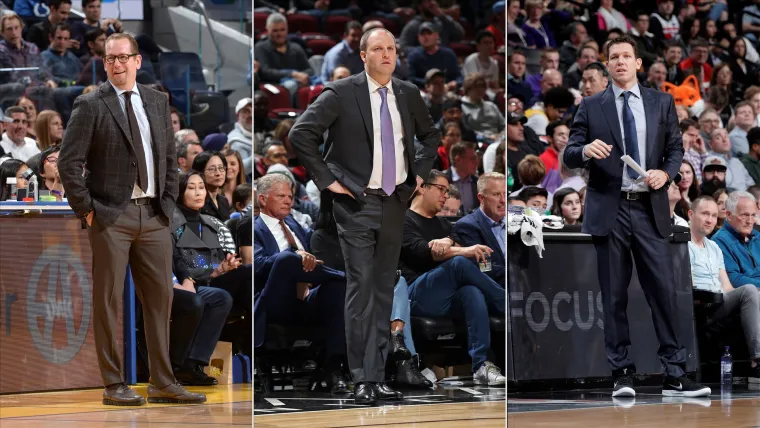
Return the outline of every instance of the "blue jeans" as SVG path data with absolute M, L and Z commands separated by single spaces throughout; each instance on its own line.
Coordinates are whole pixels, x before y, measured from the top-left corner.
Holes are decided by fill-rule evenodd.
M 410 320 L 410 310 L 409 291 L 406 280 L 402 275 L 394 288 L 394 294 L 390 321 L 402 321 L 404 324 L 403 330 L 405 347 L 410 351 L 413 356 L 417 354 L 412 337 L 412 334 Z
M 505 314 L 505 289 L 482 272 L 477 265 L 465 257 L 457 256 L 443 263 L 434 269 L 421 275 L 408 287 L 411 301 L 411 313 L 418 316 L 464 318 L 467 325 L 469 353 L 472 359 L 472 369 L 475 373 L 488 358 L 490 347 L 490 327 L 489 314 Z

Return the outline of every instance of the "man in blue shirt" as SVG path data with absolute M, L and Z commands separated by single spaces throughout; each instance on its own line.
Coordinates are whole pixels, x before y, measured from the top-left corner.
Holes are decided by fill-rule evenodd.
M 51 30 L 50 39 L 50 47 L 42 53 L 43 60 L 46 68 L 50 70 L 54 81 L 60 86 L 68 86 L 77 80 L 82 71 L 82 65 L 78 57 L 69 51 L 67 47 L 69 43 L 71 30 L 68 24 L 58 24 Z
M 753 229 L 757 209 L 756 200 L 752 194 L 743 191 L 731 192 L 726 202 L 727 217 L 723 227 L 714 235 L 713 240 L 720 248 L 723 254 L 725 264 L 725 268 L 731 283 L 735 287 L 740 287 L 746 285 L 760 286 L 760 234 Z
M 421 88 L 425 85 L 425 75 L 428 70 L 435 68 L 442 70 L 445 74 L 447 90 L 454 91 L 462 84 L 463 78 L 456 54 L 450 48 L 439 45 L 439 31 L 435 24 L 430 22 L 426 22 L 419 26 L 418 37 L 421 46 L 410 49 L 407 62 L 409 66 L 409 79 Z
M 344 66 L 349 70 L 351 75 L 359 73 L 365 69 L 359 53 L 360 41 L 363 34 L 362 29 L 362 24 L 357 21 L 350 21 L 346 26 L 344 37 L 342 41 L 330 49 L 325 55 L 320 75 L 323 83 L 330 82 L 334 70 L 339 66 Z

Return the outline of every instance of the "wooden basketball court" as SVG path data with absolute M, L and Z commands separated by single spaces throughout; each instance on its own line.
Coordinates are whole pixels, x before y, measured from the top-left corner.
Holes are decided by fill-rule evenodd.
M 252 384 L 236 384 L 210 387 L 188 387 L 190 391 L 206 393 L 208 401 L 201 405 L 183 405 L 149 404 L 138 407 L 119 407 L 102 405 L 102 389 L 6 395 L 0 396 L 0 428 L 21 428 L 74 427 L 78 428 L 157 427 L 175 428 L 245 426 L 251 426 L 252 418 Z M 140 395 L 147 396 L 147 384 L 141 384 L 134 388 Z

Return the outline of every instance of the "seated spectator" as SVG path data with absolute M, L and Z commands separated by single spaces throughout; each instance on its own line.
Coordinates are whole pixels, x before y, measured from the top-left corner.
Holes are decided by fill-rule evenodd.
M 60 148 L 60 146 L 52 146 L 41 153 L 40 160 L 40 168 L 35 172 L 43 181 L 40 187 L 41 190 L 49 190 L 51 194 L 56 197 L 56 200 L 60 202 L 64 198 L 65 192 L 61 182 L 57 164 Z
M 715 128 L 711 134 L 711 149 L 710 156 L 716 156 L 721 158 L 727 162 L 726 185 L 729 192 L 737 190 L 745 190 L 756 183 L 755 182 L 739 158 L 732 156 L 731 151 L 731 144 L 726 131 L 724 128 Z
M 662 93 L 662 86 L 666 79 L 667 72 L 665 66 L 662 62 L 654 62 L 649 68 L 647 74 L 647 80 L 643 82 L 645 86 L 655 90 Z
M 256 141 L 263 141 L 267 135 L 274 131 L 279 121 L 269 117 L 270 109 L 268 95 L 263 91 L 255 91 L 253 105 L 253 117 L 252 122 L 256 122 L 256 127 L 255 131 L 257 135 L 261 134 L 263 137 Z M 257 152 L 261 149 L 261 145 L 256 145 Z
M 550 89 L 563 86 L 563 76 L 557 69 L 547 69 L 540 74 L 534 76 L 538 76 L 537 82 L 538 86 L 538 90 L 534 96 L 530 99 L 526 105 L 531 106 L 539 102 L 543 101 L 546 94 Z
M 253 264 L 253 253 L 252 234 L 253 230 L 252 221 L 253 217 L 258 217 L 258 213 L 254 214 L 249 212 L 242 215 L 237 227 L 235 240 L 238 246 L 243 265 L 244 264 Z M 254 201 L 255 206 L 259 204 Z
M 477 141 L 477 136 L 473 130 L 466 126 L 462 118 L 462 105 L 459 99 L 452 98 L 445 102 L 442 107 L 442 118 L 437 122 L 436 127 L 443 132 L 445 124 L 453 122 L 459 125 L 462 135 L 462 140 L 467 141 Z
M 172 124 L 173 132 L 176 133 L 182 129 L 186 128 L 186 123 L 183 116 L 174 106 L 170 107 L 171 111 L 170 115 Z
M 233 193 L 232 198 L 232 206 L 235 212 L 242 214 L 250 204 L 252 200 L 252 186 L 247 183 L 242 183 L 236 187 Z
M 302 183 L 306 183 L 310 180 L 309 175 L 305 167 L 301 165 L 300 161 L 297 156 L 289 140 L 289 133 L 295 122 L 293 119 L 285 119 L 280 122 L 275 129 L 271 140 L 267 141 L 276 142 L 281 142 L 287 151 L 287 164 L 289 168 L 298 181 Z
M 200 140 L 196 132 L 192 129 L 182 129 L 174 134 L 174 141 L 176 146 L 179 147 L 183 143 L 187 142 L 192 144 L 196 143 L 201 144 Z
M 39 113 L 35 126 L 37 137 L 37 144 L 42 151 L 50 147 L 60 145 L 63 138 L 63 123 L 61 117 L 56 111 L 48 110 L 44 110 Z
M 671 221 L 673 225 L 678 226 L 689 227 L 688 222 L 683 218 L 676 214 L 675 211 L 676 207 L 682 202 L 682 196 L 678 186 L 673 180 L 668 188 L 668 198 L 669 202 L 670 212 Z
M 721 119 L 716 110 L 712 108 L 705 108 L 699 116 L 698 122 L 701 136 L 709 150 L 711 150 L 711 137 L 712 133 L 715 129 L 722 128 Z
M 284 145 L 277 141 L 272 141 L 264 145 L 263 156 L 259 158 L 255 166 L 254 175 L 254 180 L 266 175 L 268 169 L 273 165 L 279 163 L 288 166 L 288 158 L 287 151 Z
M 503 141 L 496 146 L 494 167 L 492 171 L 484 171 L 487 172 L 497 172 L 506 175 L 506 143 Z M 491 147 L 489 144 L 489 148 Z M 488 149 L 486 153 L 487 155 Z M 484 159 L 485 161 L 485 154 Z
M 542 83 L 551 87 L 562 86 L 562 74 L 558 71 L 560 58 L 558 49 L 552 48 L 544 48 L 541 52 L 539 61 L 540 69 L 539 73 L 531 74 L 525 78 L 525 82 L 529 85 L 532 92 L 530 97 L 525 100 L 532 104 L 530 101 L 541 94 L 542 90 Z M 552 69 L 554 72 L 547 71 Z
M 528 155 L 517 165 L 517 173 L 519 180 L 523 185 L 524 187 L 531 186 L 539 186 L 545 178 L 547 170 L 543 162 L 535 155 Z
M 310 78 L 315 74 L 310 65 L 306 54 L 301 46 L 287 40 L 288 26 L 286 18 L 277 12 L 268 16 L 266 26 L 268 33 L 268 39 L 254 45 L 254 56 L 260 64 L 258 75 L 263 83 L 271 83 L 284 86 L 294 97 L 299 87 L 309 86 L 311 82 Z
M 409 79 L 422 89 L 425 84 L 425 79 L 427 71 L 433 69 L 438 69 L 444 72 L 446 82 L 446 89 L 450 91 L 455 91 L 462 83 L 463 79 L 456 54 L 449 48 L 444 45 L 439 45 L 439 36 L 437 27 L 434 24 L 426 22 L 419 27 L 418 36 L 421 46 L 412 48 L 408 51 Z
M 484 99 L 486 88 L 485 79 L 478 73 L 471 73 L 464 81 L 463 88 L 465 95 L 462 99 L 462 104 L 463 120 L 468 127 L 480 135 L 490 140 L 495 140 L 495 136 L 503 132 L 505 127 L 504 117 L 496 104 Z
M 562 218 L 565 225 L 580 225 L 582 222 L 583 207 L 580 198 L 580 194 L 572 188 L 566 187 L 555 192 L 553 196 L 553 201 L 551 210 L 551 214 Z
M 78 85 L 98 84 L 106 81 L 107 79 L 102 58 L 105 54 L 106 33 L 98 27 L 88 31 L 85 35 L 84 41 L 87 52 L 80 57 L 80 61 L 83 66 L 82 71 L 77 82 Z
M 741 157 L 741 161 L 755 183 L 760 183 L 760 127 L 752 127 L 747 134 L 748 148 L 748 153 Z
M 242 161 L 241 168 L 244 172 L 245 176 L 250 176 L 253 174 L 252 163 L 253 152 L 252 133 L 253 120 L 251 107 L 253 102 L 252 98 L 243 98 L 237 104 L 235 110 L 237 121 L 234 128 L 227 136 L 230 149 L 237 151 L 242 156 Z
M 544 101 L 536 103 L 532 107 L 525 111 L 525 114 L 528 119 L 526 126 L 534 130 L 537 135 L 542 136 L 547 136 L 547 126 L 549 123 L 561 120 L 566 114 L 568 110 L 574 105 L 575 98 L 571 92 L 567 89 L 562 87 L 551 88 L 545 95 Z
M 41 54 L 43 58 L 45 67 L 49 70 L 56 84 L 61 87 L 70 86 L 77 80 L 82 72 L 82 65 L 78 58 L 68 48 L 70 37 L 70 25 L 63 23 L 51 27 L 50 44 L 48 48 Z
M 760 256 L 760 233 L 753 229 L 757 207 L 757 201 L 753 195 L 745 191 L 737 191 L 730 194 L 726 202 L 727 219 L 722 228 L 714 235 L 713 240 L 722 251 L 725 269 L 731 284 L 736 288 L 748 285 L 760 287 L 760 267 L 756 262 Z
M 26 189 L 28 184 L 22 174 L 29 169 L 28 165 L 19 159 L 14 159 L 6 157 L 2 157 L 0 160 L 0 201 L 5 201 L 11 198 L 11 191 L 10 187 L 7 183 L 7 178 L 16 178 L 16 189 Z
M 494 250 L 484 245 L 460 246 L 450 238 L 451 224 L 445 219 L 435 216 L 441 209 L 447 197 L 449 182 L 444 174 L 436 170 L 432 170 L 419 190 L 405 216 L 400 262 L 402 274 L 408 280 L 412 315 L 434 317 L 463 317 L 467 325 L 468 350 L 472 360 L 473 383 L 492 386 L 505 384 L 505 379 L 498 367 L 489 361 L 487 355 L 490 349 L 490 329 L 489 314 L 505 316 L 505 289 L 478 269 L 478 262 L 485 262 Z
M 101 19 L 102 4 L 101 0 L 83 0 L 81 6 L 85 16 L 83 20 L 72 23 L 72 39 L 79 40 L 79 49 L 74 49 L 74 53 L 79 56 L 86 55 L 90 48 L 87 42 L 88 38 L 87 36 L 90 31 L 99 30 L 107 37 L 114 33 L 119 33 L 124 31 L 123 24 L 118 19 L 114 18 Z M 138 38 L 138 43 L 140 37 L 145 37 L 141 35 Z
M 310 238 L 307 232 L 290 217 L 293 198 L 290 180 L 281 174 L 273 174 L 260 178 L 257 184 L 257 198 L 261 212 L 254 222 L 254 255 L 255 277 L 254 344 L 257 348 L 264 343 L 267 324 L 274 323 L 293 325 L 308 325 L 323 324 L 326 336 L 323 365 L 330 377 L 327 381 L 332 393 L 349 393 L 348 381 L 341 366 L 346 354 L 344 312 L 346 286 L 344 273 L 322 265 L 310 251 Z
M 7 83 L 28 81 L 30 85 L 37 86 L 43 85 L 49 88 L 57 88 L 56 83 L 50 79 L 48 71 L 45 69 L 39 48 L 33 43 L 27 42 L 22 39 L 22 30 L 24 25 L 20 17 L 14 13 L 7 13 L 0 16 L 0 33 L 3 39 L 0 43 L 0 68 L 38 68 L 38 70 L 30 71 L 20 71 L 8 73 L 0 73 L 0 84 Z
M 445 80 L 445 73 L 439 69 L 435 68 L 428 70 L 425 74 L 425 91 L 421 95 L 428 109 L 430 115 L 434 122 L 439 122 L 443 116 L 443 108 L 449 102 L 457 99 L 456 95 L 451 92 L 447 91 Z
M 525 206 L 533 209 L 538 212 L 539 215 L 544 215 L 547 209 L 548 194 L 547 190 L 536 186 L 528 186 L 523 188 L 517 197 L 520 200 L 525 204 Z
M 739 157 L 745 155 L 749 152 L 749 145 L 747 136 L 750 129 L 755 126 L 755 114 L 754 109 L 751 103 L 743 100 L 734 107 L 735 115 L 735 126 L 729 134 L 729 138 L 731 142 L 731 152 L 733 156 Z
M 191 278 L 186 278 L 183 284 L 173 281 L 173 297 L 171 310 L 170 355 L 174 375 L 179 384 L 193 386 L 210 386 L 215 385 L 219 382 L 214 378 L 205 374 L 202 367 L 209 366 L 211 357 L 218 341 L 233 303 L 233 299 L 225 289 L 196 285 Z
M 60 24 L 65 24 L 69 17 L 72 5 L 71 0 L 49 0 L 50 12 L 46 19 L 31 26 L 27 32 L 26 40 L 36 45 L 40 52 L 47 50 L 51 42 L 49 35 L 53 35 L 53 29 Z M 79 40 L 74 40 L 70 43 L 66 42 L 68 48 L 79 49 Z
M 470 54 L 465 60 L 462 68 L 462 72 L 465 78 L 470 74 L 476 72 L 480 73 L 485 79 L 491 96 L 500 89 L 499 82 L 499 64 L 492 56 L 495 51 L 495 43 L 493 34 L 487 31 L 482 30 L 476 34 L 477 52 Z
M 388 356 L 392 359 L 395 366 L 395 383 L 415 387 L 429 388 L 434 385 L 420 373 L 420 362 L 413 342 L 410 319 L 410 307 L 407 281 L 401 275 L 396 281 L 390 318 L 391 346 Z M 341 271 L 345 270 L 345 264 L 339 240 L 337 228 L 331 209 L 324 209 L 319 214 L 319 219 L 315 225 L 310 241 L 314 256 L 324 261 L 324 266 Z M 388 371 L 385 376 L 390 377 L 392 371 Z M 331 207 L 332 202 L 324 206 Z
M 0 117 L 4 117 L 6 121 L 6 130 L 0 141 L 0 146 L 6 154 L 25 162 L 33 155 L 40 153 L 40 149 L 37 147 L 37 143 L 33 139 L 26 137 L 27 133 L 28 122 L 25 110 L 21 107 L 13 107 L 7 108 L 4 115 L 0 112 Z
M 215 218 L 221 221 L 225 221 L 229 219 L 231 211 L 229 203 L 222 193 L 222 189 L 226 181 L 227 160 L 220 152 L 212 151 L 205 151 L 198 154 L 193 161 L 192 170 L 196 171 L 201 173 L 204 183 L 205 205 L 200 209 L 201 213 Z
M 478 157 L 475 144 L 471 142 L 462 142 L 451 147 L 450 154 L 451 167 L 443 173 L 449 182 L 459 189 L 462 201 L 462 209 L 465 214 L 468 214 L 478 207 L 477 190 L 477 177 Z
M 571 169 L 566 166 L 563 159 L 564 150 L 558 154 L 559 171 L 562 181 L 559 187 L 555 191 L 568 187 L 572 188 L 578 192 L 579 192 L 586 187 L 586 182 L 582 176 L 584 171 L 583 169 Z
M 534 96 L 533 91 L 529 83 L 525 81 L 526 61 L 526 54 L 521 51 L 514 51 L 507 56 L 507 93 L 511 96 L 509 97 L 519 96 L 523 103 L 528 101 Z M 512 0 L 516 1 L 520 0 Z
M 524 8 L 527 14 L 527 18 L 521 28 L 525 34 L 526 38 L 532 40 L 538 50 L 548 47 L 553 48 L 557 48 L 557 43 L 548 22 L 549 13 L 544 13 L 549 11 L 541 0 L 526 0 Z
M 696 199 L 689 213 L 691 224 L 691 239 L 688 244 L 693 285 L 694 289 L 723 294 L 723 301 L 717 309 L 708 314 L 707 323 L 713 324 L 739 313 L 748 349 L 750 353 L 752 372 L 748 379 L 752 383 L 760 383 L 760 342 L 757 337 L 760 333 L 760 306 L 757 287 L 750 283 L 744 286 L 733 283 L 727 273 L 726 262 L 730 256 L 721 252 L 721 247 L 706 237 L 711 234 L 716 224 L 718 208 L 714 200 L 708 196 L 703 196 Z
M 177 150 L 177 160 L 180 172 L 187 172 L 191 170 L 195 157 L 203 151 L 203 149 L 200 142 L 196 141 L 187 141 L 180 144 Z
M 713 194 L 718 190 L 722 188 L 726 188 L 727 168 L 727 163 L 723 158 L 715 156 L 711 156 L 706 159 L 703 171 L 703 176 L 704 180 L 700 187 L 700 194 L 703 195 L 709 196 Z
M 362 37 L 362 24 L 357 21 L 349 21 L 346 26 L 343 40 L 325 53 L 320 75 L 323 83 L 333 81 L 333 73 L 340 65 L 349 71 L 349 76 L 364 71 L 364 64 L 360 55 L 360 41 Z
M 402 30 L 399 40 L 402 50 L 408 53 L 411 48 L 418 46 L 420 42 L 419 37 L 420 29 L 423 24 L 431 24 L 436 26 L 440 35 L 440 40 L 442 45 L 446 46 L 453 42 L 458 42 L 464 37 L 465 33 L 464 29 L 461 24 L 451 17 L 443 13 L 437 1 L 438 0 L 421 0 L 418 4 L 418 15 L 408 21 Z
M 294 200 L 292 206 L 294 211 L 290 214 L 305 228 L 310 228 L 314 222 L 318 220 L 319 212 L 319 206 L 308 200 L 308 194 L 304 186 L 297 181 L 285 164 L 277 163 L 269 167 L 267 174 L 277 173 L 286 175 L 290 180 L 292 187 L 292 192 L 294 196 Z
M 727 214 L 726 211 L 726 201 L 728 198 L 728 193 L 726 189 L 720 189 L 711 196 L 716 201 L 718 209 L 717 222 L 715 228 L 712 233 L 707 236 L 712 239 L 712 236 L 722 227 L 725 222 Z M 749 189 L 750 193 L 752 193 Z
M 686 119 L 679 122 L 679 128 L 682 134 L 682 142 L 684 150 L 684 154 L 683 159 L 687 161 L 693 166 L 697 183 L 702 183 L 702 178 L 701 173 L 705 159 L 707 158 L 709 153 L 699 131 L 699 124 L 695 121 L 691 119 Z
M 681 202 L 679 202 L 675 209 L 675 213 L 679 215 L 682 218 L 687 218 L 691 203 L 694 200 L 700 195 L 699 186 L 697 182 L 694 168 L 688 161 L 683 160 L 679 171 L 681 178 L 677 184 L 681 195 Z
M 588 65 L 597 61 L 598 59 L 598 55 L 597 48 L 590 44 L 584 44 L 581 48 L 577 55 L 576 61 L 572 65 L 563 75 L 563 86 L 569 89 L 578 90 L 583 79 L 583 73 Z
M 462 137 L 461 130 L 456 122 L 450 122 L 446 123 L 441 134 L 441 145 L 437 148 L 438 155 L 433 164 L 433 168 L 440 170 L 445 170 L 450 168 L 450 148 L 462 141 Z
M 502 174 L 492 172 L 482 175 L 478 180 L 478 198 L 480 202 L 480 208 L 472 213 L 465 216 L 454 224 L 452 231 L 452 237 L 457 244 L 466 247 L 477 245 L 483 245 L 493 250 L 490 258 L 492 269 L 485 274 L 504 287 L 506 283 L 505 263 L 506 257 L 506 226 L 505 222 L 506 210 L 506 177 Z
M 240 153 L 232 149 L 225 149 L 220 152 L 225 156 L 227 163 L 227 180 L 222 190 L 222 192 L 229 202 L 231 207 L 236 208 L 232 202 L 234 191 L 238 186 L 247 182 L 245 174 L 241 167 L 242 163 L 242 159 Z
M 461 195 L 458 189 L 455 185 L 451 184 L 449 186 L 449 196 L 437 216 L 448 217 L 461 217 L 461 208 L 462 204 L 461 199 Z
M 545 152 L 538 157 L 544 164 L 547 171 L 551 170 L 555 170 L 559 168 L 559 162 L 558 157 L 560 152 L 563 151 L 567 144 L 569 137 L 569 128 L 565 122 L 559 120 L 549 123 L 546 129 L 546 139 L 549 144 Z
M 20 96 L 13 105 L 24 108 L 27 118 L 28 123 L 27 130 L 27 137 L 36 140 L 36 132 L 34 128 L 37 118 L 37 109 L 34 102 L 26 96 Z

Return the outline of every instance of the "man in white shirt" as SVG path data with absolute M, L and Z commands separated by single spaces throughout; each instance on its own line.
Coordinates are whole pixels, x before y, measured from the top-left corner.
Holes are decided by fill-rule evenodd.
M 28 126 L 28 122 L 25 110 L 21 107 L 14 106 L 7 109 L 4 116 L 0 110 L 0 122 L 6 122 L 6 131 L 2 136 L 2 140 L 0 140 L 0 148 L 8 155 L 25 162 L 32 156 L 41 153 L 34 139 L 26 137 Z
M 498 62 L 492 57 L 495 47 L 494 35 L 490 32 L 483 30 L 476 35 L 477 47 L 478 51 L 468 56 L 464 62 L 462 72 L 465 77 L 474 72 L 480 72 L 484 77 L 488 86 L 487 92 L 490 98 L 499 88 L 499 69 Z
M 757 287 L 753 285 L 746 285 L 735 288 L 731 284 L 725 268 L 723 255 L 718 245 L 706 237 L 711 234 L 717 223 L 718 209 L 717 203 L 710 196 L 702 196 L 694 200 L 688 214 L 690 219 L 691 240 L 688 244 L 693 285 L 694 289 L 723 294 L 723 301 L 717 309 L 708 316 L 707 324 L 710 324 L 733 315 L 739 310 L 744 333 L 751 359 L 752 373 L 749 377 L 749 383 L 760 383 L 760 367 L 758 363 L 760 359 L 760 306 Z

